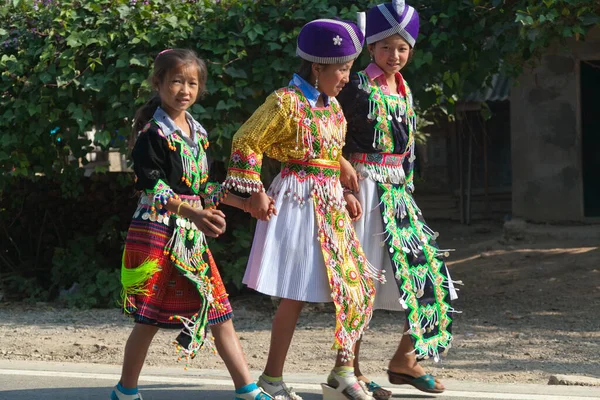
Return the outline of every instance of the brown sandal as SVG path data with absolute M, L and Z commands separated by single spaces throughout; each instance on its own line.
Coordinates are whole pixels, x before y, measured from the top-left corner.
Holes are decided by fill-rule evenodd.
M 387 400 L 392 396 L 392 392 L 384 388 L 378 384 L 373 381 L 371 381 L 368 383 L 362 382 L 365 386 L 367 390 L 371 392 L 373 396 L 376 400 Z

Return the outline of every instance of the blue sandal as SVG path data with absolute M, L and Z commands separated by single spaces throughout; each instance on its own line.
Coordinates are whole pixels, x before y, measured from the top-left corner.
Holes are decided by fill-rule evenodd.
M 139 393 L 137 388 L 133 389 L 127 389 L 122 387 L 120 383 L 114 387 L 113 391 L 112 391 L 110 399 L 113 400 L 143 400 L 141 394 Z
M 388 370 L 387 372 L 390 383 L 397 385 L 407 384 L 412 386 L 421 391 L 428 393 L 434 393 L 438 394 L 444 392 L 444 389 L 436 389 L 435 387 L 436 383 L 435 379 L 431 374 L 427 374 L 416 378 L 406 374 L 398 373 Z
M 261 388 L 255 383 L 251 383 L 235 391 L 236 396 L 234 400 L 271 400 L 274 398 L 268 394 Z
M 377 400 L 387 400 L 392 396 L 392 392 L 384 388 L 375 382 L 373 381 L 369 381 L 371 382 L 365 384 L 368 390 L 372 393 L 373 397 Z

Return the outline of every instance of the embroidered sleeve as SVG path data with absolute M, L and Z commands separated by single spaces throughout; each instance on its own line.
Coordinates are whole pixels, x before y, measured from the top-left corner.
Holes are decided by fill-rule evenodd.
M 342 108 L 348 124 L 347 133 L 343 153 L 347 158 L 352 153 L 371 153 L 376 151 L 373 147 L 375 123 L 371 113 L 370 95 L 371 89 L 366 75 L 360 73 L 356 73 L 351 76 L 350 81 L 336 98 L 337 98 Z
M 146 193 L 153 195 L 153 203 L 152 211 L 158 211 L 159 214 L 163 214 L 167 212 L 166 206 L 169 199 L 177 199 L 180 197 L 163 181 L 160 179 L 152 190 L 146 190 Z
M 209 172 L 207 181 L 201 186 L 200 194 L 204 199 L 205 208 L 216 208 L 226 196 L 227 191 L 220 182 L 222 182 L 224 177 L 223 168 L 217 168 L 216 163 L 212 162 L 207 150 L 207 155 L 203 161 L 206 165 Z
M 266 100 L 242 126 L 233 137 L 231 155 L 226 178 L 222 186 L 226 189 L 232 189 L 242 193 L 248 193 L 264 191 L 264 187 L 261 181 L 261 171 L 263 154 L 267 153 L 272 157 L 278 159 L 285 157 L 285 145 L 288 141 L 291 130 L 290 105 L 289 96 L 284 96 L 278 91 L 269 96 Z
M 154 207 L 164 213 L 166 209 L 163 208 L 170 198 L 178 198 L 167 182 L 167 176 L 169 149 L 167 141 L 159 133 L 157 128 L 148 124 L 140 134 L 132 152 L 133 166 L 136 177 L 136 189 L 144 191 L 145 193 L 153 196 L 154 202 Z

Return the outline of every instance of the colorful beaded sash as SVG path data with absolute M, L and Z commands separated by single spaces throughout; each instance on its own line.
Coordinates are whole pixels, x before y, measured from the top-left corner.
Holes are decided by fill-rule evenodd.
M 281 177 L 293 176 L 299 185 L 309 183 L 318 227 L 318 235 L 336 310 L 335 342 L 332 348 L 341 350 L 344 359 L 352 359 L 354 345 L 368 325 L 371 318 L 375 289 L 373 279 L 385 280 L 382 276 L 369 265 L 357 239 L 352 223 L 346 210 L 339 179 L 340 169 L 338 161 L 322 160 L 294 161 L 283 163 Z M 293 199 L 302 205 L 304 200 L 294 194 Z M 291 193 L 285 193 L 286 197 L 291 197 Z
M 451 331 L 452 315 L 455 311 L 451 306 L 447 270 L 442 258 L 448 255 L 447 251 L 439 250 L 435 241 L 438 235 L 427 226 L 412 196 L 405 185 L 398 185 L 378 183 L 381 210 L 385 232 L 385 243 L 388 248 L 395 278 L 401 293 L 400 303 L 405 310 L 409 326 L 408 333 L 413 341 L 417 357 L 422 359 L 431 357 L 438 361 L 441 354 L 450 348 L 452 336 Z

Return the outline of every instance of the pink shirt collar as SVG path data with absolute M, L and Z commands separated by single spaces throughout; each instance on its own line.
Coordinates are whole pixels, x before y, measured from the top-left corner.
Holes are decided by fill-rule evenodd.
M 377 83 L 380 87 L 383 93 L 390 96 L 390 90 L 388 86 L 384 71 L 375 63 L 370 63 L 365 69 L 364 71 L 369 78 Z M 397 86 L 398 84 L 398 91 L 401 95 L 406 96 L 406 91 L 403 78 L 401 74 L 398 71 L 395 75 Z

